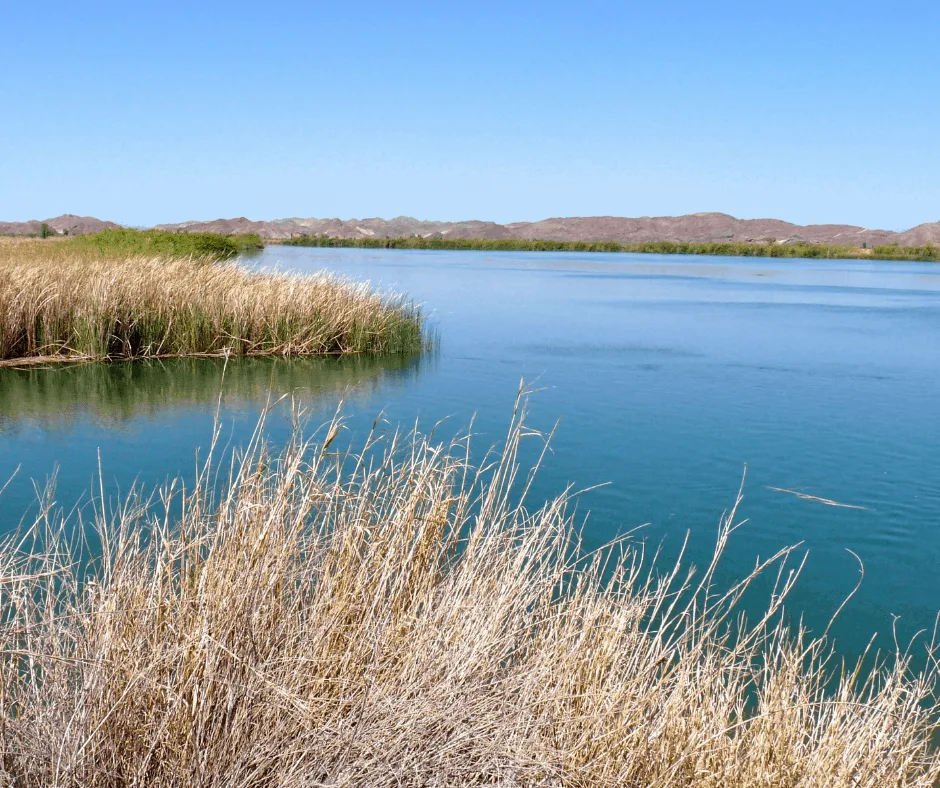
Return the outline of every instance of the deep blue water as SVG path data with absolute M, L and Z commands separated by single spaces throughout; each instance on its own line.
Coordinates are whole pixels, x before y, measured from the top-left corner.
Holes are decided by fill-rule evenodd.
M 692 559 L 704 561 L 723 511 L 733 503 L 745 469 L 743 519 L 725 559 L 722 579 L 735 578 L 781 547 L 801 541 L 810 558 L 789 609 L 804 612 L 809 625 L 820 630 L 859 577 L 853 550 L 865 562 L 865 582 L 834 629 L 844 653 L 857 654 L 875 630 L 889 636 L 895 615 L 902 639 L 931 624 L 940 606 L 940 266 L 890 262 L 763 260 L 637 255 L 391 251 L 270 247 L 261 262 L 302 270 L 331 270 L 409 295 L 424 305 L 441 337 L 438 353 L 413 361 L 253 361 L 231 364 L 222 383 L 220 364 L 210 361 L 80 367 L 30 371 L 0 370 L 0 479 L 21 468 L 0 499 L 4 529 L 13 528 L 35 498 L 32 479 L 43 482 L 58 465 L 58 501 L 69 507 L 92 488 L 99 455 L 108 489 L 126 489 L 136 478 L 149 485 L 193 470 L 196 448 L 207 445 L 221 391 L 225 440 L 237 446 L 250 432 L 269 392 L 294 391 L 313 406 L 314 421 L 325 419 L 346 391 L 352 434 L 362 434 L 381 410 L 390 423 L 431 425 L 448 416 L 442 435 L 466 425 L 475 413 L 476 444 L 483 449 L 503 435 L 520 378 L 541 389 L 532 402 L 532 426 L 558 430 L 534 494 L 545 498 L 572 483 L 582 488 L 610 482 L 582 496 L 579 507 L 589 545 L 645 524 L 642 536 L 673 551 L 690 530 Z M 790 488 L 861 508 L 840 508 L 771 489 Z M 270 431 L 276 441 L 287 435 L 288 421 L 275 415 Z

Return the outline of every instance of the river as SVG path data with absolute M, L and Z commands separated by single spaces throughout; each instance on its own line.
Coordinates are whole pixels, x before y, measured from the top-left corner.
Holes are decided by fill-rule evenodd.
M 225 446 L 245 443 L 268 396 L 294 392 L 320 422 L 345 398 L 351 438 L 362 436 L 380 413 L 388 424 L 434 426 L 444 438 L 474 420 L 475 445 L 484 449 L 502 437 L 521 378 L 533 387 L 532 426 L 557 432 L 533 494 L 544 499 L 570 485 L 592 489 L 580 498 L 577 515 L 589 547 L 627 531 L 671 553 L 690 532 L 689 558 L 705 561 L 721 515 L 732 503 L 744 478 L 742 519 L 722 566 L 725 581 L 746 574 L 756 560 L 795 542 L 810 554 L 790 607 L 819 632 L 859 578 L 858 554 L 865 567 L 865 581 L 833 629 L 843 654 L 858 654 L 874 630 L 889 638 L 895 622 L 902 640 L 934 622 L 940 595 L 940 265 L 872 261 L 770 260 L 615 254 L 450 252 L 270 247 L 254 263 L 307 271 L 324 269 L 406 294 L 424 306 L 439 337 L 439 350 L 421 359 L 239 360 L 226 365 L 209 360 L 0 371 L 0 483 L 13 476 L 0 498 L 4 530 L 9 531 L 36 510 L 36 492 L 55 472 L 58 503 L 67 508 L 89 497 L 100 465 L 109 495 L 193 473 L 195 452 L 208 446 L 217 412 Z M 288 413 L 275 410 L 268 428 L 273 441 L 284 440 L 289 430 Z

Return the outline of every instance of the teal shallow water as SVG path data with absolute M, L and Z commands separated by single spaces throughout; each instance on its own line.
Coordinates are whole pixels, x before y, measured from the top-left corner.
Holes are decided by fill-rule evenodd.
M 645 538 L 674 549 L 691 530 L 691 556 L 701 563 L 712 541 L 719 516 L 732 503 L 747 466 L 742 515 L 750 521 L 736 534 L 724 564 L 725 579 L 745 574 L 754 559 L 800 541 L 810 557 L 790 609 L 801 609 L 814 628 L 822 628 L 859 576 L 852 550 L 865 561 L 866 580 L 835 629 L 843 651 L 857 654 L 873 631 L 890 634 L 894 615 L 902 638 L 932 624 L 940 603 L 940 266 L 886 262 L 770 260 L 609 255 L 284 248 L 267 248 L 261 262 L 304 270 L 327 269 L 406 293 L 425 305 L 441 335 L 439 353 L 411 360 L 240 361 L 229 365 L 222 383 L 222 365 L 209 360 L 0 372 L 0 479 L 20 470 L 0 499 L 3 529 L 14 528 L 35 499 L 32 479 L 43 482 L 58 464 L 58 501 L 69 507 L 91 488 L 100 452 L 105 481 L 112 491 L 192 472 L 195 451 L 208 444 L 220 395 L 224 440 L 235 446 L 247 438 L 269 393 L 295 392 L 314 407 L 314 422 L 326 418 L 346 391 L 352 433 L 362 435 L 381 410 L 390 423 L 432 423 L 450 416 L 443 432 L 465 426 L 473 415 L 481 449 L 502 437 L 520 377 L 541 389 L 533 403 L 533 426 L 559 429 L 534 494 L 545 497 L 572 483 L 582 487 L 610 483 L 585 495 L 579 505 L 590 545 L 646 523 Z M 769 488 L 792 489 L 862 508 L 837 508 Z M 287 416 L 277 415 L 269 427 L 274 440 L 288 433 Z

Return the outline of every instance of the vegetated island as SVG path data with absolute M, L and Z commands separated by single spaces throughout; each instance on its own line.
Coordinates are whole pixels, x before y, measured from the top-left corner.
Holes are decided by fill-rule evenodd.
M 7 239 L 0 241 L 0 366 L 62 361 L 117 360 L 187 356 L 260 355 L 294 356 L 369 353 L 414 354 L 428 346 L 430 338 L 421 309 L 399 296 L 378 294 L 365 285 L 352 283 L 326 274 L 303 275 L 251 270 L 231 259 L 261 246 L 258 236 L 229 236 L 109 229 L 102 232 L 63 239 Z
M 695 573 L 684 562 L 660 567 L 641 544 L 623 540 L 590 553 L 579 544 L 569 495 L 526 507 L 518 462 L 520 441 L 534 434 L 517 414 L 501 457 L 491 454 L 483 471 L 468 469 L 466 441 L 442 446 L 422 437 L 374 433 L 361 452 L 339 448 L 340 421 L 328 424 L 314 444 L 297 435 L 281 450 L 269 450 L 257 436 L 233 464 L 221 455 L 200 465 L 195 484 L 170 483 L 160 491 L 67 516 L 45 496 L 33 525 L 0 547 L 0 770 L 11 786 L 337 786 L 382 788 L 437 786 L 746 788 L 787 786 L 932 788 L 940 778 L 936 658 L 916 670 L 904 645 L 877 657 L 841 665 L 825 635 L 813 636 L 783 608 L 800 568 L 800 555 L 784 549 L 730 587 L 719 584 L 715 568 L 735 527 L 734 510 L 721 521 L 713 560 Z M 746 620 L 740 609 L 743 593 L 766 600 L 764 611 Z M 80 548 L 89 541 L 107 546 L 89 566 Z

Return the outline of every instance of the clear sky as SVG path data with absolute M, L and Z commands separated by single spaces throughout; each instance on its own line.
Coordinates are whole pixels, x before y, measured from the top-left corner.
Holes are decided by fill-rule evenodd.
M 0 1 L 0 220 L 42 219 L 68 211 L 136 225 L 244 215 L 252 218 L 413 216 L 432 219 L 532 220 L 567 215 L 659 215 L 718 210 L 747 218 L 771 216 L 801 223 L 843 222 L 895 230 L 940 218 L 940 68 L 936 50 L 940 2 L 773 2 L 458 2 L 77 3 Z

